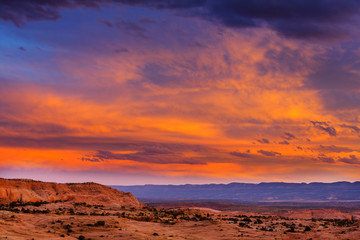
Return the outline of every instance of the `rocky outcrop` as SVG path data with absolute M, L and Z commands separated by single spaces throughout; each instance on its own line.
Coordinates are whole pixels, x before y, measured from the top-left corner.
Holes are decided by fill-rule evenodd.
M 102 185 L 95 183 L 73 183 L 61 184 L 57 183 L 36 181 L 28 179 L 4 179 L 0 178 L 0 204 L 7 204 L 14 201 L 29 202 L 36 202 L 41 201 L 52 202 L 60 200 L 62 201 L 85 202 L 88 204 L 98 204 L 110 206 L 117 206 L 140 207 L 141 205 L 135 197 L 131 193 L 127 193 Z

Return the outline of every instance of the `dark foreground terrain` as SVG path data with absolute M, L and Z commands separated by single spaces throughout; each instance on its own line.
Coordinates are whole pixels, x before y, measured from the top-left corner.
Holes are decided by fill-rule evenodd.
M 360 239 L 360 208 L 357 202 L 322 202 L 309 203 L 304 204 L 291 202 L 264 203 L 253 201 L 238 203 L 211 201 L 172 201 L 150 202 L 146 205 L 140 202 L 130 193 L 125 193 L 96 183 L 68 184 L 47 183 L 25 179 L 0 179 L 0 239 L 22 240 L 43 239 L 78 239 L 82 240 L 121 239 L 145 240 L 150 239 L 187 239 L 191 240 L 202 239 L 290 239 L 313 239 Z
M 334 209 L 290 211 L 286 214 L 275 215 L 271 213 L 276 207 L 269 209 L 263 208 L 265 214 L 248 212 L 214 210 L 200 206 L 194 207 L 186 207 L 182 206 L 159 208 L 144 206 L 140 208 L 128 207 L 109 207 L 102 205 L 90 205 L 84 202 L 67 202 L 59 201 L 52 203 L 42 202 L 28 203 L 13 202 L 9 205 L 2 205 L 0 209 L 0 239 L 111 239 L 360 239 L 360 221 L 355 216 L 357 209 L 352 213 L 344 213 Z

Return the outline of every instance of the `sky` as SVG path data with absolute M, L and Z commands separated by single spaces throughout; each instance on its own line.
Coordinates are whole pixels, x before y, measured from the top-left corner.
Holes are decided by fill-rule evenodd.
M 104 184 L 132 185 L 145 184 L 189 184 L 248 182 L 311 182 L 360 181 L 360 0 L 292 0 L 221 0 L 87 0 L 6 0 L 0 3 L 0 178 L 28 178 L 46 181 L 65 182 L 96 182 Z

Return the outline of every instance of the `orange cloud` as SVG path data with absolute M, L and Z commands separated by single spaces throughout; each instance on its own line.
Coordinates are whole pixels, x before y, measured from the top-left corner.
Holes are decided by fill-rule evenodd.
M 357 178 L 350 166 L 356 166 L 359 157 L 358 138 L 358 120 L 350 124 L 346 119 L 360 111 L 334 113 L 325 106 L 318 90 L 306 86 L 306 78 L 322 63 L 317 59 L 328 52 L 328 47 L 317 42 L 306 42 L 283 38 L 270 29 L 250 29 L 239 31 L 224 29 L 205 21 L 195 20 L 201 34 L 194 37 L 190 28 L 183 33 L 191 40 L 174 39 L 171 32 L 164 31 L 165 43 L 153 36 L 152 40 L 136 39 L 124 37 L 127 51 L 114 52 L 113 45 L 122 39 L 112 37 L 104 38 L 101 46 L 96 42 L 100 39 L 96 37 L 83 44 L 81 54 L 52 52 L 55 67 L 46 75 L 54 78 L 44 80 L 37 71 L 46 72 L 44 68 L 27 66 L 34 75 L 15 72 L 13 81 L 6 81 L 0 90 L 0 120 L 1 167 L 39 168 L 78 171 L 84 170 L 113 171 L 171 177 L 186 176 L 220 179 L 285 180 L 296 176 L 301 180 L 301 174 L 308 173 L 307 179 L 315 179 L 318 175 L 330 180 L 329 176 Z M 331 151 L 321 146 L 340 146 L 352 151 Z M 169 23 L 168 28 L 175 27 Z

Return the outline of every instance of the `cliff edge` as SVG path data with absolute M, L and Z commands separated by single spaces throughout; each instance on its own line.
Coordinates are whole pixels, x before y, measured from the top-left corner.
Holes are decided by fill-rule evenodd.
M 86 202 L 88 204 L 98 204 L 110 206 L 116 206 L 139 207 L 143 205 L 130 193 L 126 193 L 97 183 L 68 183 L 64 184 L 48 182 L 44 182 L 27 179 L 6 179 L 0 178 L 0 204 L 7 204 L 14 201 L 27 202 L 33 202 L 44 201 L 48 202 L 61 201 Z

